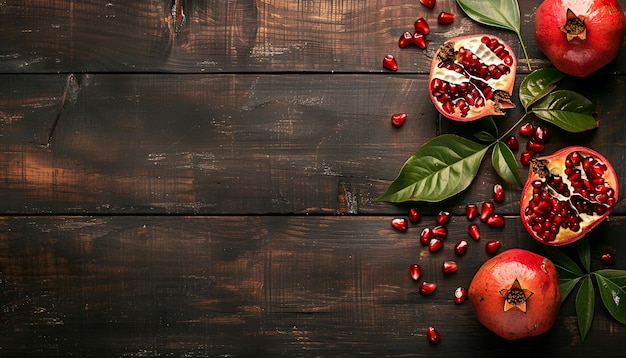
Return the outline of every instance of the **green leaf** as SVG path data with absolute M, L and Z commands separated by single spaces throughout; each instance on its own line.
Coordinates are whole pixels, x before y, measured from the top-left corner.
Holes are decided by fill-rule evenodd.
M 578 241 L 577 245 L 577 249 L 580 260 L 586 272 L 590 272 L 591 260 L 590 246 L 588 236 L 585 236 L 584 238 Z
M 536 70 L 529 74 L 521 83 L 519 91 L 519 97 L 523 107 L 527 110 L 534 103 L 548 94 L 553 91 L 556 86 L 555 84 L 566 76 L 565 74 L 554 68 L 545 68 Z
M 492 154 L 492 165 L 500 177 L 507 182 L 521 187 L 521 182 L 519 170 L 515 156 L 509 147 L 501 141 L 497 141 L 495 144 Z
M 448 198 L 466 189 L 474 179 L 479 169 L 484 156 L 489 147 L 452 134 L 445 134 L 436 137 L 423 145 L 420 149 L 407 160 L 398 175 L 382 196 L 373 200 L 392 202 L 417 201 L 438 202 Z
M 581 279 L 580 277 L 566 279 L 562 278 L 559 274 L 559 285 L 562 297 L 561 301 L 564 301 L 569 295 L 576 285 Z
M 595 295 L 592 281 L 588 275 L 582 281 L 582 282 L 576 297 L 576 313 L 577 315 L 579 332 L 582 340 L 584 340 L 591 327 L 593 319 L 594 313 Z
M 486 132 L 490 133 L 493 137 L 498 137 L 499 133 L 499 131 L 497 126 L 492 116 L 487 116 L 486 118 L 482 120 L 482 126 Z
M 626 324 L 626 291 L 613 281 L 596 272 L 594 272 L 597 281 L 601 299 L 604 305 L 614 318 L 621 323 Z
M 596 275 L 600 275 L 609 280 L 613 282 L 618 286 L 622 288 L 626 288 L 626 270 L 608 269 L 604 269 L 600 270 L 593 271 Z
M 530 63 L 526 49 L 521 36 L 520 16 L 519 6 L 517 0 L 457 0 L 458 4 L 468 17 L 479 23 L 512 31 L 516 33 L 520 42 L 522 48 L 524 52 L 527 63 L 529 69 L 531 69 Z
M 591 115 L 596 108 L 590 100 L 578 93 L 567 90 L 558 90 L 550 93 L 536 102 L 532 107 L 531 112 L 541 119 L 549 122 L 569 132 L 582 132 L 593 129 L 597 127 L 597 120 Z
M 547 246 L 543 248 L 546 251 L 547 255 L 554 263 L 559 269 L 559 266 L 565 271 L 579 277 L 584 275 L 582 271 L 576 263 L 565 253 L 561 249 L 554 247 Z
M 497 138 L 495 137 L 490 133 L 486 131 L 481 131 L 474 134 L 474 136 L 479 140 L 485 142 L 494 142 Z

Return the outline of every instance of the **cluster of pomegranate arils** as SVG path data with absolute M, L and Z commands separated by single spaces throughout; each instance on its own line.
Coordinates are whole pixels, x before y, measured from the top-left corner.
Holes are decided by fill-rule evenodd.
M 467 204 L 465 208 L 466 217 L 469 222 L 467 232 L 469 237 L 478 242 L 481 238 L 480 226 L 474 221 L 477 217 L 483 222 L 494 227 L 501 227 L 505 225 L 505 217 L 495 212 L 496 204 L 504 201 L 505 197 L 504 187 L 500 184 L 495 184 L 493 188 L 493 200 L 484 201 L 479 205 L 471 203 Z M 451 218 L 451 213 L 447 211 L 440 211 L 436 217 L 436 224 L 432 227 L 425 227 L 421 230 L 419 238 L 421 244 L 428 247 L 430 252 L 440 251 L 444 246 L 444 240 L 448 235 L 447 225 Z M 394 217 L 391 222 L 391 226 L 398 231 L 405 232 L 409 230 L 410 224 L 416 224 L 421 221 L 422 215 L 418 208 L 412 207 L 408 213 L 408 217 Z M 418 287 L 419 294 L 430 295 L 437 289 L 437 282 L 423 280 Z M 467 288 L 460 286 L 454 290 L 454 302 L 459 305 L 466 300 L 468 295 Z M 501 240 L 494 239 L 485 242 L 485 249 L 488 254 L 495 255 L 501 247 Z M 413 281 L 418 282 L 422 275 L 422 267 L 417 263 L 411 263 L 409 267 L 409 275 Z M 442 272 L 447 275 L 455 272 L 459 269 L 456 261 L 448 259 L 442 262 Z M 454 245 L 454 252 L 458 257 L 463 255 L 468 251 L 469 245 L 467 239 L 461 239 Z M 428 339 L 432 344 L 440 341 L 440 335 L 432 325 L 427 332 Z M 431 335 L 437 337 L 436 341 L 431 340 Z
M 519 134 L 524 137 L 528 138 L 525 146 L 525 150 L 520 155 L 520 163 L 525 166 L 529 166 L 532 158 L 544 150 L 545 146 L 549 139 L 551 134 L 550 130 L 547 126 L 543 125 L 536 126 L 529 122 L 528 122 L 519 127 Z M 506 138 L 504 142 L 511 150 L 515 151 L 520 148 L 519 142 L 515 136 L 511 135 Z

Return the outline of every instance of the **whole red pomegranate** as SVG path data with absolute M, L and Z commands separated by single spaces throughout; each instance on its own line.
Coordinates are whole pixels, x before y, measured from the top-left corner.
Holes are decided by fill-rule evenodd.
M 475 314 L 480 323 L 496 334 L 505 339 L 512 340 L 539 335 L 549 331 L 555 322 L 559 311 L 561 300 L 561 295 L 556 268 L 549 259 L 529 251 L 515 248 L 507 250 L 488 260 L 481 266 L 473 278 L 468 290 L 468 297 L 471 303 Z
M 626 17 L 617 0 L 546 0 L 538 7 L 535 17 L 535 39 L 539 48 L 548 58 L 556 68 L 567 74 L 580 77 L 585 77 L 603 67 L 615 59 L 622 45 L 626 30 Z
M 429 79 L 429 92 L 432 102 L 440 113 L 450 119 L 460 121 L 473 121 L 489 115 L 504 115 L 503 109 L 515 107 L 510 99 L 515 81 L 516 69 L 516 57 L 508 44 L 496 36 L 480 34 L 453 38 L 447 41 L 437 50 L 432 62 Z
M 550 155 L 533 159 L 530 164 L 529 174 L 520 198 L 520 216 L 527 231 L 538 241 L 551 246 L 559 246 L 574 242 L 582 238 L 608 216 L 617 202 L 619 190 L 616 173 L 610 162 L 603 156 L 590 148 L 579 146 L 569 146 Z

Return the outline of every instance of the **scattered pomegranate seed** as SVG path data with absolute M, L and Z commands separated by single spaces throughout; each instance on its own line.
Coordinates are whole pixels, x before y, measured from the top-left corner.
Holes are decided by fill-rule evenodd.
M 427 337 L 428 341 L 432 344 L 436 344 L 440 342 L 441 338 L 441 336 L 440 334 L 435 327 L 429 326 L 427 329 Z
M 502 203 L 504 201 L 505 197 L 505 193 L 503 185 L 502 185 L 498 183 L 494 185 L 493 190 L 493 195 L 494 201 L 498 203 Z
M 478 208 L 476 204 L 467 204 L 465 208 L 466 215 L 468 220 L 472 220 L 478 216 Z
M 432 238 L 429 243 L 429 251 L 431 252 L 435 252 L 443 248 L 444 244 L 443 240 L 442 240 L 438 238 Z
M 422 294 L 428 295 L 433 293 L 437 288 L 437 284 L 432 282 L 424 281 L 423 281 L 419 287 L 419 292 Z
M 450 220 L 451 216 L 450 212 L 446 211 L 440 211 L 437 216 L 436 221 L 437 223 L 442 225 L 448 223 Z
M 433 237 L 433 233 L 431 228 L 425 227 L 420 234 L 420 242 L 424 245 L 429 245 L 430 242 Z
M 393 228 L 399 231 L 404 232 L 408 230 L 408 221 L 406 218 L 402 218 L 396 217 L 397 218 L 393 218 L 391 224 Z
M 467 252 L 468 248 L 468 242 L 465 240 L 461 240 L 455 245 L 454 250 L 455 254 L 459 256 L 461 256 L 465 254 Z
M 394 126 L 399 127 L 403 125 L 407 118 L 407 114 L 405 113 L 396 113 L 398 114 L 393 114 L 391 117 L 391 121 Z
M 482 203 L 481 207 L 480 218 L 481 221 L 486 222 L 488 218 L 494 214 L 495 210 L 495 205 L 492 201 L 487 201 Z
M 411 32 L 407 31 L 405 31 L 401 36 L 398 41 L 398 46 L 402 48 L 409 46 L 409 45 L 413 44 L 413 35 Z
M 496 227 L 501 227 L 505 226 L 505 217 L 499 214 L 493 214 L 486 221 L 488 225 Z
M 526 145 L 526 150 L 530 152 L 532 151 L 533 152 L 538 153 L 544 150 L 544 144 L 537 142 L 536 142 L 532 139 L 528 141 Z
M 531 151 L 526 151 L 520 155 L 520 162 L 525 166 L 529 166 L 532 158 L 537 154 Z
M 532 137 L 535 132 L 535 128 L 533 124 L 528 122 L 527 122 L 520 127 L 519 132 L 522 136 L 528 137 Z
M 418 208 L 410 208 L 409 211 L 409 221 L 412 223 L 416 223 L 420 221 L 422 217 L 422 215 Z
M 435 6 L 436 2 L 436 0 L 420 0 L 420 3 L 425 6 L 431 8 L 433 8 Z
M 533 134 L 531 138 L 531 140 L 535 141 L 535 142 L 544 144 L 549 140 L 551 133 L 548 127 L 546 126 L 538 126 Z
M 473 223 L 468 226 L 468 233 L 470 237 L 476 241 L 478 241 L 479 240 L 481 236 L 480 231 L 478 224 Z
M 411 264 L 409 267 L 409 273 L 411 277 L 414 281 L 416 281 L 420 278 L 421 274 L 421 266 L 418 264 Z
M 614 265 L 615 263 L 615 256 L 611 253 L 606 253 L 602 255 L 600 259 L 603 264 L 608 265 Z
M 425 49 L 427 46 L 425 38 L 423 34 L 419 33 L 415 33 L 414 35 L 413 33 L 413 43 L 418 47 L 421 49 Z
M 447 274 L 456 272 L 458 269 L 458 265 L 455 261 L 449 260 L 447 260 L 443 262 L 442 267 L 442 271 Z
M 384 57 L 382 65 L 383 65 L 383 67 L 391 71 L 397 71 L 398 69 L 398 65 L 396 59 L 393 57 L 394 56 L 389 54 Z
M 516 137 L 512 135 L 508 137 L 507 137 L 504 142 L 510 149 L 514 151 L 519 149 L 519 143 Z
M 438 23 L 441 24 L 449 24 L 453 22 L 454 20 L 454 14 L 446 12 L 441 12 L 438 17 Z
M 444 225 L 436 225 L 432 230 L 433 236 L 436 237 L 443 238 L 447 237 L 448 233 L 448 230 L 446 226 Z
M 429 33 L 429 26 L 426 20 L 422 17 L 420 17 L 415 21 L 414 26 L 416 32 L 421 34 L 424 35 L 428 35 Z
M 485 247 L 488 254 L 492 255 L 496 254 L 501 246 L 501 244 L 500 240 L 491 240 L 486 243 Z
M 454 302 L 457 304 L 459 304 L 463 302 L 467 299 L 468 295 L 467 289 L 463 287 L 459 287 L 455 290 L 454 295 Z

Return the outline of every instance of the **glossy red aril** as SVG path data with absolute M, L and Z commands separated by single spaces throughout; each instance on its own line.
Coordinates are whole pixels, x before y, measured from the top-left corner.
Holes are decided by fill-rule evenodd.
M 480 228 L 478 224 L 473 223 L 468 226 L 468 233 L 470 237 L 476 241 L 480 239 L 481 235 L 480 232 Z
M 454 251 L 457 256 L 460 256 L 464 255 L 467 251 L 469 246 L 467 241 L 465 240 L 461 240 L 455 245 L 454 250 Z
M 553 65 L 562 72 L 575 76 L 582 77 L 587 76 L 608 64 L 617 57 L 626 33 L 626 18 L 618 0 L 544 0 L 537 9 L 535 16 L 535 30 L 534 35 L 538 47 L 548 58 Z
M 505 217 L 499 214 L 494 214 L 487 218 L 487 224 L 494 227 L 501 227 L 505 226 Z
M 440 211 L 437 216 L 436 221 L 437 223 L 441 225 L 445 224 L 449 222 L 451 218 L 451 216 L 450 212 L 446 211 Z
M 614 253 L 606 253 L 602 254 L 600 259 L 603 264 L 608 265 L 614 265 L 615 263 L 615 256 L 612 254 Z
M 398 69 L 398 65 L 396 60 L 393 55 L 391 55 L 389 54 L 384 57 L 382 64 L 384 68 L 389 70 L 392 71 L 397 71 Z
M 532 137 L 535 132 L 535 126 L 531 123 L 529 123 L 527 122 L 520 127 L 519 132 L 522 136 L 528 137 Z
M 419 209 L 413 207 L 409 209 L 409 215 L 408 215 L 410 223 L 417 223 L 421 220 L 422 216 L 421 211 L 420 213 Z
M 520 198 L 520 216 L 525 227 L 532 237 L 545 244 L 553 246 L 563 245 L 577 241 L 603 221 L 612 211 L 618 200 L 619 187 L 616 173 L 610 162 L 603 156 L 590 148 L 578 146 L 564 148 L 550 155 L 534 159 Z
M 454 302 L 457 304 L 459 304 L 463 302 L 467 299 L 468 295 L 468 292 L 466 288 L 462 287 L 458 287 L 454 292 Z
M 427 331 L 426 335 L 428 340 L 431 344 L 435 344 L 439 343 L 441 339 L 441 335 L 440 334 L 436 328 L 432 326 L 427 327 Z
M 431 8 L 433 8 L 435 6 L 436 2 L 436 0 L 420 0 L 420 3 L 425 6 Z
M 494 202 L 490 201 L 486 201 L 481 204 L 480 220 L 484 222 L 486 222 L 488 218 L 494 214 L 495 212 L 495 206 Z
M 415 32 L 419 33 L 423 35 L 428 35 L 430 31 L 430 29 L 428 23 L 422 16 L 415 21 L 414 26 Z
M 498 183 L 494 185 L 493 190 L 493 197 L 494 201 L 498 203 L 502 203 L 505 199 L 505 193 L 504 188 L 502 184 Z
M 419 280 L 422 270 L 420 265 L 418 264 L 411 264 L 409 267 L 409 273 L 411 278 L 415 281 Z
M 429 245 L 430 242 L 433 238 L 433 233 L 431 228 L 427 227 L 423 229 L 420 234 L 420 243 L 424 245 Z
M 504 141 L 504 142 L 510 149 L 514 151 L 519 149 L 519 143 L 516 137 L 512 135 L 510 136 L 508 136 Z
M 425 35 L 416 32 L 416 33 L 413 34 L 413 43 L 418 47 L 421 49 L 425 49 L 427 46 L 426 42 Z
M 407 114 L 405 113 L 396 113 L 398 114 L 393 114 L 391 117 L 391 121 L 394 126 L 399 127 L 403 125 L 407 118 Z
M 479 207 L 475 204 L 467 204 L 465 208 L 465 210 L 466 216 L 468 220 L 472 220 L 477 217 L 479 213 L 478 208 Z
M 453 120 L 462 121 L 473 121 L 489 115 L 504 115 L 503 109 L 513 108 L 514 104 L 510 99 L 515 81 L 516 67 L 516 60 L 512 50 L 506 42 L 499 38 L 491 35 L 473 35 L 453 38 L 445 42 L 437 51 L 432 61 L 429 79 L 429 94 L 434 105 L 442 115 Z
M 447 12 L 441 12 L 438 16 L 437 20 L 439 24 L 449 24 L 453 22 L 455 17 L 454 14 Z
M 535 140 L 530 139 L 527 143 L 526 146 L 526 151 L 531 152 L 538 153 L 543 151 L 545 147 L 544 148 L 544 144 L 537 142 L 533 141 Z
M 419 291 L 421 294 L 428 295 L 432 294 L 437 288 L 437 284 L 432 282 L 424 281 L 420 284 L 419 289 Z
M 532 159 L 532 158 L 537 154 L 531 151 L 527 151 L 520 154 L 520 161 L 522 165 L 527 166 L 529 166 Z
M 397 217 L 392 219 L 391 224 L 393 228 L 399 231 L 404 232 L 408 230 L 408 219 L 404 218 Z
M 438 238 L 432 238 L 428 244 L 430 253 L 431 252 L 435 252 L 438 251 L 443 248 L 444 244 L 443 240 L 442 240 Z
M 501 244 L 500 240 L 489 240 L 485 245 L 486 252 L 491 255 L 493 255 L 497 253 L 501 246 Z
M 447 226 L 443 225 L 438 225 L 434 227 L 433 226 L 432 233 L 434 237 L 444 238 L 447 237 L 448 233 L 448 231 Z
M 561 296 L 556 267 L 549 259 L 529 251 L 521 249 L 509 249 L 487 260 L 478 270 L 474 276 L 468 289 L 468 296 L 478 321 L 490 330 L 504 339 L 511 340 L 540 335 L 548 331 L 554 325 L 560 308 Z
M 400 37 L 398 41 L 398 46 L 402 48 L 406 47 L 412 44 L 413 44 L 413 35 L 411 32 L 407 31 L 405 31 Z
M 442 267 L 442 272 L 446 274 L 453 273 L 457 271 L 458 269 L 458 265 L 455 261 L 449 260 L 447 260 L 443 262 Z
M 535 131 L 532 135 L 531 140 L 537 143 L 545 144 L 549 139 L 551 134 L 551 132 L 549 128 L 545 126 L 538 126 L 535 130 Z

